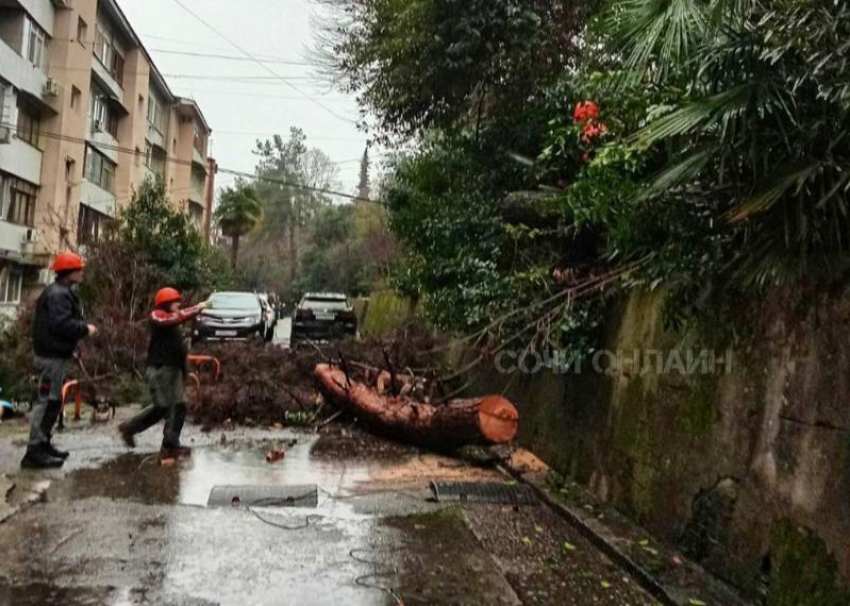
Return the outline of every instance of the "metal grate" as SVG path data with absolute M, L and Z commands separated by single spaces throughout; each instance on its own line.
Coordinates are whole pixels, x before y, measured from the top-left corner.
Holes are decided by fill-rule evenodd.
M 535 495 L 528 487 L 494 482 L 490 483 L 431 482 L 431 487 L 437 501 L 444 502 L 464 502 L 517 505 L 532 505 L 538 503 Z
M 207 505 L 213 507 L 249 506 L 256 507 L 301 507 L 314 508 L 318 506 L 318 489 L 316 485 L 267 486 L 259 485 L 233 486 L 222 485 L 224 486 L 214 486 L 210 494 Z

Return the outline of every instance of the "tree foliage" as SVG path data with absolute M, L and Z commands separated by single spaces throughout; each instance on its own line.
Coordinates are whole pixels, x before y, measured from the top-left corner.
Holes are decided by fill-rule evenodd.
M 164 181 L 148 179 L 134 195 L 130 203 L 109 226 L 100 240 L 87 248 L 86 254 L 87 264 L 84 291 L 87 301 L 92 305 L 125 309 L 131 318 L 144 317 L 148 311 L 153 294 L 159 288 L 168 285 L 179 289 L 189 296 L 208 292 L 228 283 L 231 276 L 225 260 L 215 248 L 207 244 L 187 215 L 173 208 L 166 195 Z
M 228 188 L 222 192 L 218 206 L 215 211 L 216 221 L 223 234 L 231 239 L 231 261 L 233 268 L 237 266 L 240 239 L 249 233 L 255 228 L 262 218 L 262 205 L 254 189 L 245 183 L 238 183 L 235 188 Z
M 598 315 L 574 298 L 576 286 L 618 275 L 619 287 L 666 287 L 676 320 L 722 305 L 720 300 L 785 280 L 836 279 L 847 266 L 850 222 L 847 214 L 848 174 L 848 6 L 829 0 L 657 0 L 608 0 L 585 12 L 559 2 L 490 2 L 334 0 L 349 20 L 332 36 L 343 86 L 360 93 L 364 111 L 373 112 L 382 135 L 405 140 L 415 150 L 397 160 L 382 199 L 389 204 L 391 224 L 403 247 L 395 283 L 406 292 L 420 298 L 441 326 L 469 331 L 484 330 L 497 340 L 510 340 L 525 326 L 532 343 L 583 342 Z M 612 288 L 593 290 L 597 302 Z
M 557 0 L 321 0 L 331 10 L 321 38 L 320 53 L 346 89 L 359 93 L 365 114 L 375 116 L 379 135 L 404 137 L 418 134 L 431 127 L 445 127 L 478 120 L 485 114 L 503 114 L 523 104 L 528 91 L 543 81 L 551 80 L 564 68 L 582 10 L 582 4 Z

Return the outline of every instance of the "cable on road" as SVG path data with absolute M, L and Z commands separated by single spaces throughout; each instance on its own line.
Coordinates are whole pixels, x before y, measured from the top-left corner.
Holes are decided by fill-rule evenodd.
M 393 588 L 368 582 L 368 579 L 390 578 L 398 575 L 399 571 L 397 567 L 390 568 L 379 562 L 361 557 L 355 554 L 364 552 L 371 553 L 378 553 L 389 555 L 408 551 L 406 547 L 398 546 L 399 547 L 384 548 L 380 549 L 374 548 L 354 548 L 349 551 L 349 557 L 356 562 L 372 566 L 384 568 L 375 572 L 358 576 L 355 580 L 355 584 L 361 587 L 381 591 L 386 593 L 394 599 L 398 605 L 403 606 L 405 602 Z

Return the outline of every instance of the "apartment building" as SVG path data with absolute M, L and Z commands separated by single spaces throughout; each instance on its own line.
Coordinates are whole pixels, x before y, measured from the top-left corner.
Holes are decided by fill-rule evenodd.
M 201 230 L 208 229 L 215 162 L 208 156 L 209 126 L 196 102 L 174 95 L 115 0 L 0 0 L 0 318 L 14 314 L 20 302 L 50 279 L 49 259 L 58 249 L 85 249 L 146 179 L 153 177 L 164 179 L 171 202 L 191 216 Z

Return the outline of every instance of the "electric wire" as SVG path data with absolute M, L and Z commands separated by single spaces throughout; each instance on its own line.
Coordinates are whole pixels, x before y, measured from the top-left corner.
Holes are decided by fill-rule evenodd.
M 243 178 L 247 180 L 265 182 L 292 188 L 350 200 L 359 202 L 376 204 L 386 206 L 383 202 L 327 188 L 315 187 L 299 183 L 227 168 L 218 166 L 217 172 Z M 39 136 L 78 144 L 137 156 L 143 155 L 143 151 L 104 143 L 97 143 L 93 144 L 86 138 L 76 137 L 45 131 L 39 131 Z M 184 160 L 167 156 L 163 161 L 172 164 L 190 166 L 198 163 L 193 160 Z M 17 129 L 17 125 L 8 123 L 0 123 L 1 126 Z
M 245 62 L 254 60 L 252 58 L 212 53 L 206 53 L 155 48 L 152 48 L 148 51 L 159 53 L 204 58 L 227 60 Z M 315 63 L 274 58 L 265 58 L 261 60 L 265 63 L 283 64 L 297 66 L 320 67 Z
M 188 7 L 180 0 L 173 0 L 177 5 L 219 37 L 272 75 L 279 79 L 292 89 L 310 99 L 317 105 L 333 116 L 342 121 L 350 123 L 357 123 L 339 114 L 331 108 L 317 99 L 311 97 L 297 86 L 286 80 L 281 75 L 233 41 Z

